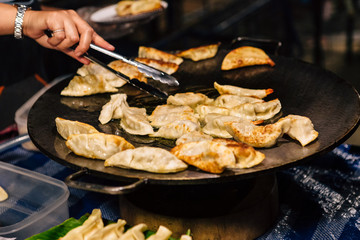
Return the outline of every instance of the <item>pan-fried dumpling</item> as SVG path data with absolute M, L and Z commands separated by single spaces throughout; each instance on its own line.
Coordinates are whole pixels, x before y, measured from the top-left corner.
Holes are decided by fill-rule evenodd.
M 82 122 L 69 120 L 58 117 L 55 120 L 56 125 L 58 133 L 65 139 L 67 139 L 70 135 L 75 134 L 79 134 L 84 133 L 82 134 L 93 133 L 97 133 L 98 131 L 97 129 L 90 125 Z
M 126 81 L 118 77 L 113 73 L 98 64 L 94 63 L 91 62 L 91 63 L 87 65 L 83 65 L 82 67 L 77 70 L 77 74 L 78 74 L 83 77 L 87 76 L 88 75 L 95 75 L 100 78 L 102 77 L 106 81 L 112 86 L 115 87 L 121 87 L 127 83 Z
M 141 58 L 145 58 L 152 59 L 161 60 L 165 62 L 171 62 L 176 64 L 179 65 L 183 62 L 183 59 L 182 58 L 172 54 L 153 48 L 150 47 L 140 46 L 138 50 L 138 57 Z
M 197 105 L 202 104 L 209 104 L 213 102 L 213 99 L 208 98 L 207 96 L 201 93 L 187 92 L 185 93 L 178 93 L 174 95 L 169 96 L 167 100 L 167 104 L 176 105 L 184 105 L 192 107 L 190 108 L 195 108 Z
M 199 131 L 200 127 L 199 123 L 197 123 L 187 120 L 178 120 L 163 126 L 159 128 L 159 130 L 153 134 L 150 134 L 151 137 L 160 137 L 168 139 L 176 139 L 187 133 L 194 131 Z
M 247 103 L 253 103 L 264 102 L 264 100 L 258 98 L 250 97 L 243 97 L 235 95 L 225 94 L 223 95 L 221 95 L 215 99 L 213 105 L 221 107 L 230 108 L 228 109 L 233 108 L 239 105 Z
M 167 150 L 161 148 L 151 147 L 138 147 L 138 148 L 126 150 L 118 153 L 114 155 L 107 159 L 104 164 L 106 167 L 113 166 L 117 167 L 130 169 L 134 169 L 151 172 L 160 173 L 167 173 L 183 171 L 187 168 L 187 165 L 177 158 Z
M 232 151 L 221 143 L 217 143 L 213 141 L 201 141 L 197 142 L 190 142 L 175 146 L 171 151 L 177 158 L 204 171 L 214 173 L 222 173 L 226 167 L 234 167 L 236 162 L 235 157 Z
M 100 159 L 104 160 L 116 153 L 128 149 L 132 149 L 135 147 L 123 138 L 119 136 L 110 134 L 98 133 L 94 133 L 90 134 L 74 134 L 69 136 L 66 142 L 66 146 L 77 155 L 89 158 L 96 159 Z
M 71 230 L 63 237 L 58 240 L 85 240 L 90 239 L 91 236 L 93 240 L 94 235 L 98 236 L 98 232 L 102 230 L 104 226 L 102 218 L 100 209 L 94 209 L 88 218 L 82 225 Z
M 261 163 L 265 158 L 264 154 L 256 150 L 252 147 L 246 144 L 237 142 L 233 140 L 217 138 L 218 139 L 213 139 L 214 142 L 220 143 L 231 149 L 235 157 L 236 161 L 235 168 L 250 168 Z
M 172 234 L 172 232 L 167 228 L 161 225 L 160 225 L 157 231 L 154 235 L 152 235 L 148 238 L 146 239 L 149 240 L 168 240 Z
M 194 111 L 191 107 L 187 106 L 175 105 L 158 105 L 154 110 L 150 116 L 148 117 L 150 121 L 152 121 L 159 117 L 160 117 L 167 114 L 180 113 L 194 113 Z
M 134 135 L 146 135 L 153 134 L 154 132 L 152 127 L 146 115 L 146 109 L 142 110 L 142 108 L 137 108 L 129 107 L 131 108 L 124 107 L 123 110 L 123 115 L 121 119 L 120 126 L 127 132 Z
M 0 202 L 5 201 L 8 197 L 8 193 L 0 186 Z
M 239 117 L 241 118 L 255 121 L 260 120 L 265 120 L 269 119 L 273 117 L 280 112 L 281 108 L 281 104 L 279 100 L 275 99 L 267 102 L 253 103 L 246 103 L 235 107 L 230 110 L 230 115 Z
M 194 131 L 187 133 L 183 135 L 179 138 L 176 141 L 176 145 L 178 145 L 189 142 L 193 142 L 202 141 L 211 140 L 214 138 L 209 135 L 199 131 Z
M 176 53 L 177 56 L 193 60 L 194 61 L 198 61 L 211 58 L 215 56 L 218 50 L 220 43 L 216 43 L 218 44 L 213 44 L 192 48 Z
M 194 112 L 174 112 L 170 113 L 161 115 L 154 115 L 157 116 L 152 118 L 151 125 L 154 127 L 159 128 L 172 122 L 179 120 L 188 120 L 194 122 L 198 122 L 199 118 L 199 116 L 198 115 L 193 113 Z
M 247 97 L 251 97 L 260 98 L 260 99 L 264 98 L 268 95 L 272 93 L 273 93 L 273 89 L 253 89 L 243 88 L 235 86 L 229 85 L 221 85 L 216 82 L 214 82 L 214 88 L 218 91 L 220 95 L 227 94 L 240 96 Z
M 165 62 L 161 60 L 152 59 L 144 58 L 135 58 L 135 60 L 139 62 L 147 65 L 154 68 L 166 73 L 170 75 L 174 73 L 178 70 L 179 66 L 179 65 L 176 64 L 171 62 Z
M 119 220 L 115 223 L 109 224 L 103 228 L 100 232 L 101 238 L 103 240 L 110 240 L 119 239 L 124 233 L 125 229 L 126 221 L 121 219 L 117 219 Z M 93 240 L 97 240 L 99 239 L 95 239 Z
M 219 107 L 211 105 L 198 105 L 195 110 L 199 115 L 201 120 L 203 120 L 206 116 L 206 115 L 210 114 L 214 114 L 229 115 L 230 112 L 229 109 L 223 107 Z
M 292 138 L 299 141 L 303 147 L 304 146 L 305 146 L 316 139 L 318 137 L 318 133 L 314 128 L 313 124 L 309 118 L 303 116 L 295 115 L 289 115 L 284 118 L 280 119 L 279 122 L 285 121 L 286 123 L 284 124 L 289 124 L 288 128 L 284 127 L 284 133 L 291 137 Z
M 271 147 L 275 145 L 277 141 L 283 134 L 283 124 L 280 124 L 277 122 L 273 124 L 269 124 L 264 126 L 257 126 L 250 121 L 245 120 L 240 122 L 225 122 L 224 124 L 228 132 L 233 136 L 236 141 L 245 143 L 249 145 L 254 147 L 261 148 Z
M 145 240 L 145 236 L 143 232 L 147 230 L 147 225 L 143 223 L 136 225 L 127 230 L 118 240 Z
M 117 92 L 119 90 L 108 83 L 108 82 L 103 79 L 104 78 L 99 78 L 94 75 L 88 75 L 84 77 L 78 76 L 74 76 L 74 78 L 70 80 L 69 84 L 61 91 L 61 95 L 64 96 L 75 96 L 75 97 L 92 95 L 93 94 L 113 92 Z
M 141 73 L 136 66 L 131 65 L 121 60 L 116 60 L 109 63 L 108 66 L 117 71 L 125 75 L 131 79 L 135 79 L 134 78 L 142 82 L 147 82 L 147 78 L 146 78 L 145 74 Z
M 242 121 L 241 118 L 234 116 L 227 116 L 219 114 L 213 113 L 211 114 L 206 115 L 205 120 L 205 125 L 202 129 L 203 132 L 210 135 L 215 137 L 226 138 L 232 138 L 232 135 L 228 133 L 224 124 L 224 122 L 228 122 L 232 121 L 236 122 L 237 121 Z
M 124 103 L 127 107 L 127 101 L 126 103 L 127 95 L 125 94 L 112 94 L 111 97 L 110 101 L 103 106 L 98 119 L 99 120 L 101 124 L 105 124 L 112 120 L 113 119 L 117 119 L 121 118 L 123 114 L 122 111 L 122 107 L 121 107 Z
M 125 16 L 134 15 L 149 12 L 154 11 L 162 8 L 160 1 L 161 0 L 154 0 L 148 1 L 150 0 L 145 0 L 129 1 L 123 0 L 118 2 L 115 9 L 116 9 L 117 16 L 118 15 L 122 17 Z
M 179 240 L 193 240 L 192 236 L 183 234 L 183 236 L 182 234 Z
M 228 70 L 247 66 L 260 65 L 266 65 L 275 66 L 275 64 L 269 56 L 261 49 L 254 47 L 248 46 L 244 46 L 233 50 L 228 53 L 224 58 L 221 67 L 222 70 Z

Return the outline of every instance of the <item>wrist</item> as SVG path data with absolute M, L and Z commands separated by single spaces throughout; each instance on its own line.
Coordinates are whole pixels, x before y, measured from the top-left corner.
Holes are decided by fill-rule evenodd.
M 17 39 L 22 39 L 23 37 L 23 33 L 24 17 L 28 9 L 31 9 L 25 5 L 18 5 L 16 4 L 14 5 L 17 9 L 17 11 L 15 19 L 14 30 L 14 37 Z

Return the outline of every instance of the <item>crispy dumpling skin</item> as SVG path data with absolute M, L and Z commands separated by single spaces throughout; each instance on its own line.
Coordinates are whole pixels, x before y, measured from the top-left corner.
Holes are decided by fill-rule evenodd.
M 233 50 L 228 53 L 223 60 L 221 67 L 221 70 L 229 70 L 248 66 L 259 65 L 270 65 L 271 67 L 275 66 L 275 64 L 269 56 L 261 49 L 254 47 L 248 46 L 244 46 Z
M 112 85 L 102 78 L 95 77 L 97 76 L 95 75 L 88 75 L 84 77 L 80 76 L 74 76 L 74 78 L 70 80 L 69 84 L 62 90 L 60 94 L 63 96 L 73 96 L 77 97 L 82 96 L 86 96 L 101 93 L 107 93 L 116 92 L 119 90 L 118 89 L 112 86 Z
M 215 56 L 218 50 L 220 43 L 216 43 L 218 44 L 213 44 L 192 48 L 176 53 L 177 56 L 193 60 L 194 61 L 198 61 L 211 58 Z
M 77 155 L 89 158 L 96 159 L 100 159 L 104 160 L 108 158 L 118 152 L 128 149 L 133 149 L 134 147 L 133 145 L 123 138 L 119 136 L 110 134 L 100 133 L 93 133 L 91 134 L 74 134 L 69 136 L 66 142 L 66 146 L 73 152 Z
M 160 137 L 168 139 L 176 139 L 187 133 L 194 131 L 198 131 L 200 129 L 200 125 L 198 122 L 194 122 L 189 120 L 177 120 L 175 121 L 170 123 L 159 128 L 159 130 L 153 134 L 148 135 L 154 137 Z
M 104 164 L 106 167 L 113 166 L 130 169 L 134 169 L 151 172 L 160 173 L 169 173 L 182 171 L 186 169 L 187 165 L 175 156 L 165 149 L 153 147 L 138 147 L 138 148 L 126 150 L 118 153 L 105 160 Z
M 69 120 L 58 117 L 55 120 L 56 125 L 58 133 L 65 139 L 67 139 L 70 135 L 74 134 L 78 134 L 85 133 L 83 134 L 93 133 L 97 133 L 98 131 L 97 129 L 90 125 L 82 122 Z
M 281 108 L 281 104 L 279 100 L 275 99 L 267 102 L 249 103 L 247 103 L 240 105 L 239 105 L 231 109 L 229 115 L 236 116 L 244 119 L 253 120 L 251 121 L 265 120 L 269 119 L 273 117 L 280 112 Z
M 176 157 L 182 160 L 190 165 L 192 165 L 204 171 L 219 174 L 223 172 L 226 167 L 234 167 L 236 162 L 235 157 L 232 151 L 223 144 L 214 142 L 210 140 L 210 141 L 189 142 L 175 146 L 171 151 Z
M 213 103 L 214 106 L 216 106 L 228 108 L 233 108 L 242 104 L 249 103 L 253 103 L 264 102 L 264 100 L 258 98 L 250 97 L 245 97 L 234 95 L 227 94 L 223 94 L 216 98 L 214 102 Z
M 108 66 L 119 72 L 120 72 L 125 75 L 131 79 L 136 79 L 143 82 L 147 82 L 147 78 L 146 78 L 145 74 L 141 73 L 138 69 L 138 68 L 125 62 L 121 60 L 116 60 L 109 63 Z
M 252 147 L 244 143 L 240 143 L 233 140 L 217 138 L 212 141 L 223 144 L 230 149 L 231 149 L 235 157 L 236 161 L 235 168 L 239 168 L 241 169 L 246 168 L 250 168 L 259 164 L 265 159 L 265 155 L 262 153 L 256 150 Z
M 171 62 L 167 62 L 160 60 L 144 58 L 135 58 L 135 60 L 139 62 L 147 65 L 154 68 L 166 73 L 170 75 L 174 73 L 178 70 L 179 66 L 179 65 L 176 64 Z
M 261 99 L 264 98 L 270 94 L 273 93 L 273 89 L 253 89 L 243 88 L 235 86 L 229 85 L 221 85 L 216 82 L 214 82 L 214 88 L 218 91 L 220 95 L 227 94 L 240 96 L 247 97 L 253 97 Z
M 189 107 L 194 108 L 198 105 L 203 104 L 209 104 L 213 102 L 213 99 L 211 99 L 205 95 L 201 93 L 187 92 L 185 93 L 178 93 L 174 95 L 170 95 L 167 100 L 167 104 L 172 105 L 180 105 L 191 106 Z
M 183 59 L 173 54 L 168 53 L 151 47 L 140 46 L 138 50 L 138 57 L 141 58 L 145 58 L 152 59 L 161 60 L 165 62 L 171 62 L 176 64 L 179 65 L 183 62 Z

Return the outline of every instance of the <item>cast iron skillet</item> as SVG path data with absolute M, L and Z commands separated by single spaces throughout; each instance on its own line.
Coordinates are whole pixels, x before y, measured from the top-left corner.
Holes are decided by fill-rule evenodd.
M 198 62 L 187 60 L 183 62 L 178 71 L 174 75 L 180 83 L 180 87 L 164 89 L 170 93 L 193 91 L 205 93 L 212 97 L 219 96 L 213 88 L 214 81 L 223 84 L 227 84 L 256 89 L 270 88 L 274 89 L 274 93 L 268 96 L 266 100 L 278 98 L 282 104 L 282 111 L 272 121 L 289 114 L 294 114 L 306 116 L 310 118 L 319 134 L 318 139 L 304 148 L 291 138 L 283 137 L 273 148 L 259 150 L 267 156 L 261 165 L 252 168 L 235 171 L 227 170 L 220 175 L 203 172 L 193 167 L 182 172 L 170 174 L 158 174 L 112 167 L 105 168 L 103 161 L 89 159 L 75 155 L 65 146 L 65 140 L 56 132 L 55 121 L 56 117 L 84 122 L 92 125 L 102 132 L 121 135 L 136 146 L 157 146 L 170 150 L 174 145 L 173 141 L 137 136 L 131 136 L 125 133 L 119 125 L 119 121 L 115 120 L 105 125 L 101 125 L 98 118 L 101 107 L 110 99 L 110 94 L 101 94 L 85 97 L 60 97 L 60 92 L 68 83 L 71 77 L 57 84 L 44 93 L 31 108 L 28 119 L 28 131 L 31 139 L 42 152 L 52 159 L 81 173 L 85 172 L 97 177 L 139 183 L 147 183 L 163 185 L 192 185 L 229 182 L 256 177 L 260 174 L 270 173 L 280 169 L 289 167 L 331 150 L 343 142 L 356 130 L 359 121 L 360 107 L 359 95 L 355 89 L 347 82 L 330 72 L 307 63 L 295 59 L 270 55 L 276 64 L 275 67 L 263 66 L 256 66 L 227 71 L 220 71 L 221 61 L 228 51 L 221 48 L 215 58 Z M 146 107 L 150 114 L 156 105 L 165 103 L 130 86 L 126 85 L 118 91 L 128 93 L 129 106 Z M 98 191 L 102 191 L 103 187 L 99 187 Z

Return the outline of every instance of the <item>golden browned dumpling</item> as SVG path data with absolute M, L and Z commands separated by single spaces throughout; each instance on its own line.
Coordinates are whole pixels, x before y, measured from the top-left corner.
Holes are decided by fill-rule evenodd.
M 182 58 L 172 54 L 153 48 L 150 47 L 140 46 L 138 52 L 138 57 L 141 58 L 145 58 L 152 59 L 161 60 L 165 62 L 171 62 L 176 64 L 179 65 L 183 62 L 183 59 Z
M 244 46 L 233 50 L 228 53 L 223 60 L 221 67 L 222 70 L 229 70 L 247 66 L 260 65 L 267 65 L 274 66 L 275 64 L 269 56 L 261 49 L 249 46 Z
M 179 65 L 176 64 L 171 62 L 167 62 L 160 60 L 144 58 L 136 58 L 135 60 L 139 62 L 147 65 L 154 68 L 164 72 L 170 75 L 174 73 L 178 70 L 179 66 Z
M 8 197 L 8 195 L 6 191 L 0 186 L 0 202 L 5 201 Z
M 121 73 L 127 76 L 131 79 L 138 79 L 138 80 L 143 82 L 147 82 L 147 78 L 146 78 L 145 74 L 141 73 L 138 69 L 138 68 L 125 62 L 121 60 L 116 60 L 109 63 L 108 66 Z
M 58 133 L 65 139 L 67 139 L 70 135 L 74 134 L 93 133 L 97 133 L 98 131 L 97 129 L 90 125 L 82 122 L 69 120 L 58 117 L 55 120 Z
M 124 16 L 133 15 L 154 11 L 162 8 L 160 0 L 143 0 L 129 1 L 123 0 L 119 2 L 118 2 L 116 7 L 116 11 L 119 16 Z
M 98 133 L 94 133 L 90 134 L 74 134 L 69 136 L 66 142 L 66 146 L 73 152 L 77 155 L 89 158 L 96 159 L 100 159 L 104 160 L 117 153 L 124 150 L 128 149 L 132 149 L 135 147 L 123 138 L 119 136 L 110 134 Z
M 193 60 L 194 61 L 198 61 L 211 58 L 215 56 L 218 50 L 220 43 L 216 43 L 218 44 L 212 44 L 198 47 L 192 48 L 179 52 L 176 54 L 177 56 Z
M 177 158 L 204 171 L 214 173 L 222 173 L 226 167 L 234 167 L 236 162 L 235 157 L 232 151 L 223 144 L 212 141 L 200 141 L 196 142 L 190 142 L 178 145 L 174 147 L 171 151 Z
M 264 98 L 270 94 L 273 93 L 273 89 L 269 88 L 270 89 L 254 89 L 244 88 L 236 86 L 230 85 L 221 85 L 216 82 L 214 82 L 214 88 L 218 91 L 220 95 L 227 94 L 231 95 L 235 95 L 243 97 L 252 97 L 261 99 Z

